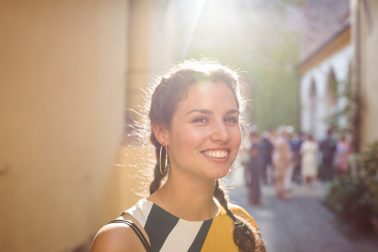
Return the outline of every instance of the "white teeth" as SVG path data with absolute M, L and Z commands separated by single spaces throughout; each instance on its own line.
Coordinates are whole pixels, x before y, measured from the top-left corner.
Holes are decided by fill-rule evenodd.
M 215 158 L 223 158 L 227 157 L 228 152 L 224 150 L 217 150 L 215 151 L 206 151 L 203 153 L 207 156 Z

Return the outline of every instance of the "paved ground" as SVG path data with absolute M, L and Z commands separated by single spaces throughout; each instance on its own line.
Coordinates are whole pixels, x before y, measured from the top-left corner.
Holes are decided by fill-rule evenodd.
M 304 186 L 293 186 L 292 197 L 288 200 L 280 200 L 275 198 L 273 188 L 266 186 L 263 189 L 263 202 L 261 206 L 252 207 L 248 206 L 245 187 L 239 185 L 230 192 L 231 201 L 236 203 L 247 209 L 255 218 L 260 227 L 268 252 L 353 252 L 369 252 L 378 251 L 378 238 L 372 234 L 362 234 L 351 230 L 337 220 L 333 214 L 324 207 L 321 201 L 326 190 L 326 186 L 318 182 L 312 189 Z

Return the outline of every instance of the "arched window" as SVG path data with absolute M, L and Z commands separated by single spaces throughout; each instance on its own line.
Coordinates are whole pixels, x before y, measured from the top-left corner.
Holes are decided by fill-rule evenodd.
M 310 84 L 309 95 L 309 113 L 310 125 L 309 130 L 310 128 L 310 133 L 315 134 L 316 129 L 317 117 L 317 92 L 316 85 L 314 80 L 312 80 Z
M 329 114 L 333 112 L 336 108 L 337 102 L 337 98 L 338 82 L 335 76 L 334 70 L 332 69 L 331 69 L 328 75 L 326 91 L 326 104 L 327 114 Z

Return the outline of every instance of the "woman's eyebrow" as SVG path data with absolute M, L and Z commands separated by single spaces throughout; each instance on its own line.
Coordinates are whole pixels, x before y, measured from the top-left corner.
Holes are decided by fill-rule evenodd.
M 186 116 L 187 115 L 191 113 L 196 112 L 204 114 L 206 114 L 210 115 L 214 113 L 210 110 L 204 109 L 194 109 L 187 112 Z M 232 109 L 228 111 L 224 114 L 232 114 L 236 113 L 238 114 L 240 113 L 238 109 Z
M 186 115 L 191 114 L 189 113 L 197 112 L 205 114 L 212 114 L 214 113 L 210 110 L 202 109 L 192 109 L 194 110 L 190 110 Z
M 235 113 L 240 114 L 239 110 L 237 109 L 232 109 L 228 111 L 227 110 L 226 114 L 234 114 Z

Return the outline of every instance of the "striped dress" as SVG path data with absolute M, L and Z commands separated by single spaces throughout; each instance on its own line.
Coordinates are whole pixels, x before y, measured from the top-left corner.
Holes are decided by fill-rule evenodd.
M 218 251 L 237 252 L 238 249 L 233 240 L 233 224 L 231 218 L 226 215 L 226 211 L 222 208 L 218 214 L 214 218 L 202 221 L 189 221 L 176 217 L 152 202 L 145 199 L 141 199 L 132 207 L 125 211 L 136 219 L 144 228 L 149 237 L 151 245 L 152 251 L 173 252 L 190 251 L 188 252 L 209 251 Z M 255 221 L 245 210 L 238 206 L 230 204 L 230 209 L 236 216 L 240 216 L 249 223 L 254 231 L 258 233 Z

